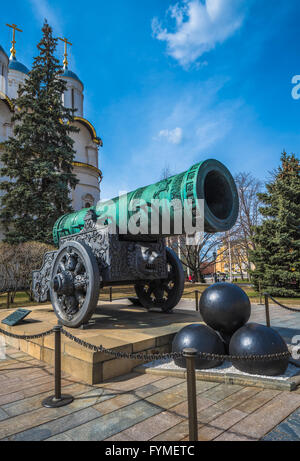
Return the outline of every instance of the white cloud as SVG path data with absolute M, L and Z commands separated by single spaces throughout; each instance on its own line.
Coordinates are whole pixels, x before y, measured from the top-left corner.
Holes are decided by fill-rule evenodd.
M 165 129 L 161 130 L 160 131 L 158 136 L 161 138 L 164 137 L 168 140 L 167 141 L 173 144 L 180 144 L 180 143 L 182 140 L 183 133 L 181 128 L 179 127 L 177 127 L 172 130 Z
M 62 27 L 60 22 L 58 18 L 59 15 L 55 11 L 49 4 L 47 0 L 29 0 L 34 14 L 36 18 L 42 26 L 42 24 L 46 18 L 49 24 L 55 31 L 55 35 L 62 35 Z
M 167 43 L 167 50 L 168 54 L 177 60 L 184 68 L 194 62 L 205 53 L 213 49 L 218 43 L 222 43 L 241 27 L 243 20 L 243 5 L 245 5 L 245 0 L 204 0 L 204 4 L 201 0 L 183 0 L 183 2 L 177 3 L 168 9 L 167 13 L 171 18 L 175 20 L 175 30 L 170 32 L 167 28 L 163 28 L 160 21 L 155 17 L 152 22 L 152 28 L 154 35 L 157 39 Z

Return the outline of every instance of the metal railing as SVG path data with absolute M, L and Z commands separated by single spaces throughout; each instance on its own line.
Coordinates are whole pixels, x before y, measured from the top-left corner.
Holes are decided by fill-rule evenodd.
M 269 300 L 269 299 L 273 301 L 275 304 L 288 311 L 296 313 L 300 313 L 300 308 L 295 308 L 288 306 L 284 305 L 278 301 L 269 294 L 268 293 L 264 293 L 264 301 L 266 320 L 266 325 L 269 327 L 271 327 L 270 313 Z

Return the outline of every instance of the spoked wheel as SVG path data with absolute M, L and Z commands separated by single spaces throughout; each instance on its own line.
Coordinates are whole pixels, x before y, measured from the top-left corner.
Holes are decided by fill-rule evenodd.
M 63 325 L 70 327 L 77 327 L 87 322 L 93 313 L 97 305 L 99 295 L 100 281 L 99 269 L 95 258 L 90 248 L 82 242 L 70 241 L 62 245 L 57 254 L 52 267 L 50 294 L 52 305 L 57 316 Z
M 148 309 L 155 308 L 159 308 L 164 312 L 170 311 L 177 305 L 181 298 L 184 288 L 184 272 L 180 261 L 174 251 L 169 248 L 166 248 L 167 260 L 168 275 L 166 279 L 161 279 L 144 282 L 139 283 L 135 285 L 135 291 L 142 305 Z

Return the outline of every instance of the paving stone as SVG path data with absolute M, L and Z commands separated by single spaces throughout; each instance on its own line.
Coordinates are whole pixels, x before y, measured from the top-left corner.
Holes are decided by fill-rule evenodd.
M 57 418 L 64 414 L 62 409 L 52 409 L 40 408 L 40 409 L 11 418 L 0 422 L 0 439 L 5 438 L 17 433 L 39 425 L 47 422 Z
M 9 416 L 1 407 L 0 410 L 0 421 L 7 419 Z
M 173 407 L 172 407 L 170 411 L 174 414 L 184 417 L 188 417 L 188 405 L 187 401 L 185 401 Z M 197 412 L 198 414 L 205 409 L 213 405 L 214 403 L 213 401 L 205 398 L 200 394 L 197 398 Z
M 201 441 L 210 441 L 214 439 L 223 432 L 223 431 L 224 430 L 209 426 L 207 426 L 205 425 L 200 428 L 198 432 L 198 440 Z M 187 441 L 190 439 L 187 437 L 181 440 L 185 441 Z
M 216 404 L 217 407 L 222 409 L 226 411 L 237 406 L 237 405 L 241 405 L 241 403 L 246 401 L 250 398 L 256 395 L 260 392 L 261 389 L 252 387 L 246 387 L 220 401 Z
M 134 390 L 142 386 L 162 379 L 163 377 L 147 374 L 130 373 L 119 377 L 112 379 L 105 383 L 101 384 L 102 387 L 120 391 Z
M 189 427 L 188 422 L 189 421 L 185 420 L 184 421 L 172 427 L 166 431 L 159 434 L 151 439 L 151 441 L 178 441 L 188 436 L 189 432 Z
M 73 440 L 65 434 L 63 433 L 60 434 L 56 435 L 47 439 L 44 440 L 47 441 L 67 441 L 69 442 Z
M 217 402 L 224 399 L 229 396 L 243 389 L 243 387 L 239 385 L 234 385 L 220 384 L 219 386 L 204 392 L 202 396 L 206 398 L 214 401 Z
M 48 396 L 52 395 L 54 391 L 48 391 L 48 392 L 36 395 L 23 399 L 19 401 L 6 404 L 2 406 L 3 410 L 11 417 L 20 415 L 20 414 L 24 413 L 40 408 L 42 400 Z M 89 386 L 82 384 L 74 384 L 64 387 L 64 392 L 75 396 L 88 391 L 90 389 Z
M 251 438 L 244 435 L 239 435 L 235 433 L 234 433 L 230 430 L 224 432 L 223 433 L 214 439 L 214 441 L 257 441 L 258 439 Z
M 246 413 L 251 413 L 253 412 L 268 402 L 281 393 L 280 391 L 274 390 L 263 390 L 252 397 L 236 406 L 236 410 L 237 409 Z
M 206 392 L 202 394 L 198 397 L 199 401 L 197 408 L 198 420 L 198 424 L 207 424 L 224 414 L 233 407 L 240 401 L 249 397 L 257 389 L 253 388 L 246 388 L 231 395 L 223 400 L 219 400 L 220 392 L 216 387 L 216 392 L 215 399 L 217 400 L 217 403 L 203 396 L 208 394 Z M 183 402 L 183 407 L 187 417 L 187 402 Z M 225 392 L 224 391 L 223 385 L 218 386 L 218 387 L 222 386 L 221 393 Z M 211 394 L 209 394 L 211 398 L 215 398 Z M 178 407 L 176 407 L 171 409 L 173 410 Z
M 22 392 L 25 398 L 28 397 L 41 393 L 46 392 L 49 390 L 54 390 L 54 383 L 52 378 L 49 382 L 44 383 L 37 385 L 31 386 L 28 388 L 24 388 Z M 62 387 L 63 387 L 71 383 L 73 383 L 68 380 L 62 380 L 61 383 Z
M 93 408 L 87 408 L 55 420 L 30 429 L 7 438 L 4 440 L 15 441 L 41 441 L 65 431 L 74 428 L 99 417 L 99 412 Z
M 267 441 L 300 441 L 300 408 L 293 413 L 284 421 L 278 425 L 278 426 L 265 436 L 262 440 Z
M 218 429 L 226 430 L 233 426 L 233 425 L 247 416 L 247 414 L 235 409 L 231 409 L 210 422 L 208 426 L 211 427 Z
M 278 424 L 300 406 L 300 395 L 290 392 L 284 392 L 248 416 L 242 421 L 238 423 L 238 425 L 233 426 L 232 430 L 239 434 L 250 436 L 254 438 L 260 438 L 270 431 Z
M 158 406 L 162 409 L 168 409 L 180 403 L 186 399 L 186 385 L 187 384 L 184 383 L 174 386 L 170 389 L 155 394 L 151 396 L 146 398 L 147 401 Z
M 0 396 L 0 406 L 5 404 L 19 400 L 23 398 L 24 398 L 24 393 L 20 391 L 21 392 L 17 392 Z
M 114 411 L 132 404 L 133 403 L 137 402 L 139 399 L 136 395 L 128 393 L 126 394 L 121 394 L 114 397 L 109 400 L 101 402 L 93 406 L 102 415 L 104 415 L 110 413 Z
M 109 391 L 105 389 L 99 388 L 95 388 L 85 393 L 81 394 L 75 398 L 73 402 L 66 407 L 68 412 L 72 412 L 90 406 L 95 406 L 107 400 L 110 400 L 116 396 Z
M 150 439 L 183 421 L 183 418 L 176 415 L 170 412 L 162 412 L 141 422 L 118 434 L 105 440 L 125 440 L 146 441 Z M 121 439 L 119 438 L 121 435 Z
M 141 421 L 161 412 L 160 408 L 145 401 L 139 401 L 129 406 L 126 407 L 105 415 L 81 426 L 66 432 L 66 435 L 74 440 L 81 441 L 101 441 L 136 424 Z
M 135 395 L 140 397 L 141 398 L 145 398 L 158 392 L 161 392 L 162 390 L 169 389 L 176 385 L 180 384 L 184 381 L 182 379 L 173 377 L 168 377 L 156 381 L 152 383 L 150 383 L 135 390 Z
M 175 406 L 187 399 L 187 387 L 186 382 L 182 382 L 182 383 L 172 387 L 172 388 L 153 395 L 154 396 L 147 397 L 146 400 L 161 407 L 163 409 L 168 409 Z M 202 381 L 196 381 L 196 390 L 198 395 L 202 392 L 204 397 L 205 391 L 209 392 L 218 387 L 215 383 L 206 382 Z
M 51 421 L 66 415 L 76 412 L 79 408 L 82 409 L 93 405 L 103 400 L 111 398 L 111 393 L 106 394 L 104 389 L 95 388 L 87 393 L 82 395 L 68 406 L 57 408 L 46 408 L 42 407 L 36 410 L 16 416 L 4 421 L 0 421 L 0 438 L 6 438 L 17 433 L 22 432 L 29 429 Z
M 42 376 L 34 379 L 28 382 L 29 381 L 18 380 L 18 382 L 12 385 L 11 386 L 10 384 L 8 389 L 2 389 L 0 392 L 0 396 L 4 394 L 11 393 L 18 392 L 19 390 L 23 390 L 24 388 L 29 389 L 33 387 L 39 386 L 40 384 L 51 383 L 52 383 L 53 386 L 53 377 L 49 376 L 45 375 L 47 376 Z

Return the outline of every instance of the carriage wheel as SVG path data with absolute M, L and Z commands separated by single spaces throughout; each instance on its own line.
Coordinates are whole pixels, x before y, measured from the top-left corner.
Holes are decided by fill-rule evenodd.
M 50 294 L 52 304 L 56 315 L 63 325 L 74 328 L 88 322 L 96 307 L 98 302 L 100 285 L 100 279 L 99 270 L 96 259 L 91 250 L 87 245 L 82 242 L 70 241 L 63 244 L 57 253 L 52 268 Z
M 144 282 L 139 283 L 135 285 L 135 291 L 142 305 L 148 309 L 155 308 L 159 308 L 164 312 L 171 311 L 180 301 L 184 288 L 184 272 L 180 261 L 174 251 L 169 248 L 166 248 L 168 274 L 166 279 L 161 279 Z

